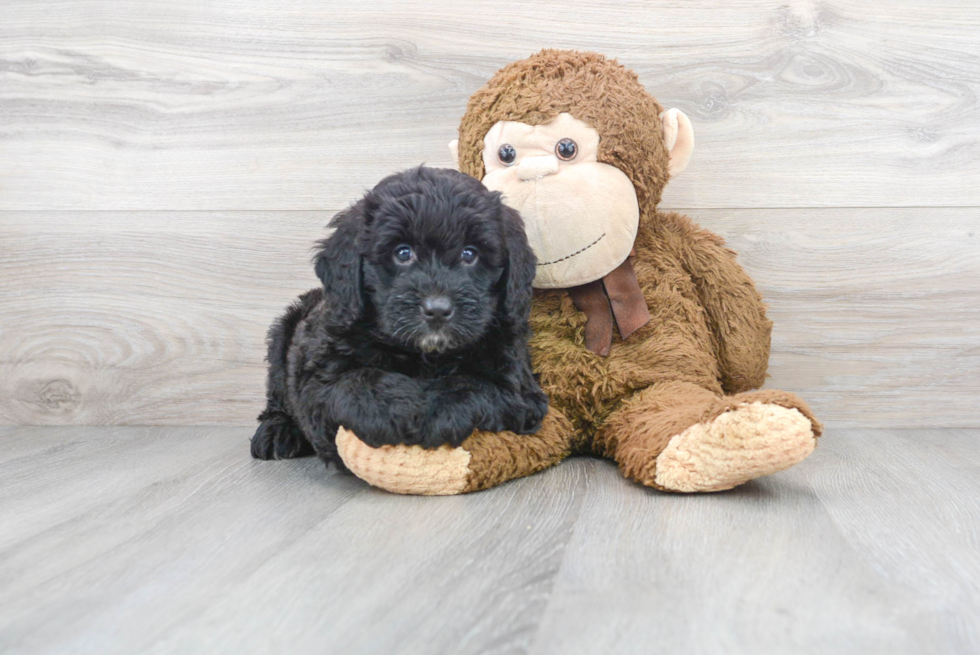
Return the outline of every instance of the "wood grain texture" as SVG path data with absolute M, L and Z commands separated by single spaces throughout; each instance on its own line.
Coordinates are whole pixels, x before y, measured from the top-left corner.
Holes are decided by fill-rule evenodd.
M 574 458 L 549 471 L 478 494 L 443 498 L 399 497 L 372 489 L 355 478 L 325 470 L 317 460 L 259 462 L 248 459 L 247 430 L 240 428 L 0 427 L 0 454 L 19 448 L 20 456 L 0 461 L 0 648 L 5 652 L 132 653 L 395 652 L 408 654 L 660 652 L 791 653 L 974 653 L 980 645 L 980 435 L 977 430 L 830 430 L 812 457 L 795 468 L 726 493 L 692 496 L 663 494 L 629 483 L 606 461 Z
M 980 503 L 980 452 L 975 431 L 829 431 L 810 460 L 786 472 L 750 483 L 728 495 L 656 497 L 656 505 L 607 467 L 596 465 L 596 493 L 585 500 L 566 558 L 532 653 L 659 652 L 844 653 L 971 653 L 980 647 L 980 625 L 977 621 L 980 556 L 976 528 Z
M 389 172 L 421 163 L 449 164 L 446 143 L 453 137 L 467 98 L 501 66 L 546 46 L 598 50 L 637 70 L 643 83 L 668 106 L 678 106 L 692 117 L 699 143 L 690 168 L 666 191 L 665 204 L 676 207 L 959 206 L 980 204 L 980 148 L 975 129 L 980 117 L 980 6 L 975 2 L 752 0 L 527 2 L 294 0 L 287 3 L 111 0 L 7 0 L 0 31 L 0 210 L 304 210 L 338 207 Z
M 15 214 L 0 224 L 0 408 L 0 423 L 158 424 L 252 423 L 264 394 L 265 333 L 270 323 L 296 295 L 319 284 L 310 265 L 311 248 L 331 215 L 316 212 L 220 214 L 151 213 Z
M 82 448 L 87 436 L 94 444 L 89 454 L 25 457 L 0 464 L 7 529 L 0 550 L 0 649 L 25 651 L 65 650 L 91 652 L 325 652 L 427 652 L 432 643 L 460 643 L 460 653 L 526 650 L 546 601 L 585 488 L 582 473 L 573 467 L 501 489 L 499 493 L 433 502 L 429 498 L 392 496 L 369 488 L 355 477 L 327 472 L 318 460 L 266 463 L 250 460 L 244 429 L 130 429 L 131 440 L 117 429 L 59 434 L 66 443 Z M 49 495 L 75 495 L 92 486 L 111 490 L 96 498 L 89 494 L 53 515 Z M 49 610 L 58 614 L 58 629 L 51 631 Z M 468 612 L 464 626 L 458 621 L 463 606 Z M 35 599 L 14 606 L 13 597 Z M 548 490 L 556 483 L 563 493 Z
M 321 236 L 330 212 L 184 213 L 180 212 L 32 213 L 8 213 L 0 227 L 0 424 L 253 424 L 264 397 L 264 334 L 270 322 L 295 295 L 317 284 L 309 263 L 310 246 Z M 976 401 L 980 388 L 980 209 L 691 210 L 696 220 L 726 237 L 762 290 L 775 324 L 769 386 L 800 392 L 826 422 L 847 426 L 980 426 Z
M 914 209 L 892 210 L 855 209 L 791 211 L 783 210 L 692 212 L 706 226 L 724 235 L 763 292 L 774 324 L 769 387 L 795 391 L 811 402 L 820 417 L 839 425 L 877 427 L 980 427 L 980 410 L 975 399 L 980 395 L 980 209 Z

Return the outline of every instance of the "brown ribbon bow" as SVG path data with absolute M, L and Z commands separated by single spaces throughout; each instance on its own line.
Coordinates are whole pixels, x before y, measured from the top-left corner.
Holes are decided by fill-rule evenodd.
M 622 339 L 626 340 L 631 334 L 651 320 L 648 308 L 639 286 L 635 272 L 628 257 L 622 264 L 601 279 L 568 289 L 569 294 L 578 310 L 586 314 L 585 337 L 587 349 L 601 356 L 608 356 L 611 346 L 613 317 L 617 325 Z

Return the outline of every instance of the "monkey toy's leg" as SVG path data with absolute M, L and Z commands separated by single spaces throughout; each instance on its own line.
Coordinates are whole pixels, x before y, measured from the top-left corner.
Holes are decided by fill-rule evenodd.
M 559 463 L 571 453 L 575 431 L 571 423 L 557 408 L 551 407 L 539 431 L 531 435 L 520 435 L 509 432 L 494 433 L 477 431 L 456 448 L 447 445 L 428 450 L 415 446 L 382 446 L 375 449 L 364 444 L 350 431 L 340 428 L 336 440 L 337 449 L 344 463 L 355 475 L 373 485 L 394 493 L 422 495 L 452 495 L 490 488 L 509 480 L 529 475 Z
M 806 458 L 814 449 L 821 427 L 803 401 L 791 393 L 771 390 L 747 392 L 731 396 L 721 396 L 688 382 L 659 382 L 637 393 L 609 416 L 597 433 L 594 444 L 596 453 L 614 459 L 626 477 L 645 485 L 666 491 L 685 492 L 705 492 L 729 489 L 750 480 L 788 468 Z

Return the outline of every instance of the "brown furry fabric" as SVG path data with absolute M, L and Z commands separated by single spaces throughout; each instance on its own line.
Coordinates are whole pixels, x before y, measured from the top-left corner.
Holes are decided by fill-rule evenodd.
M 496 122 L 507 120 L 541 125 L 565 111 L 595 127 L 600 132 L 599 160 L 619 168 L 634 182 L 640 205 L 640 224 L 632 263 L 652 319 L 624 343 L 616 333 L 608 357 L 599 356 L 585 348 L 584 319 L 565 290 L 536 290 L 531 316 L 533 360 L 556 416 L 534 439 L 539 444 L 514 443 L 514 436 L 480 433 L 462 446 L 474 453 L 473 466 L 481 472 L 469 488 L 482 488 L 541 468 L 572 452 L 587 452 L 615 459 L 628 477 L 654 487 L 655 461 L 671 438 L 695 423 L 709 421 L 731 408 L 756 400 L 798 410 L 812 421 L 816 436 L 821 427 L 801 399 L 787 392 L 771 391 L 729 396 L 762 386 L 767 373 L 771 325 L 758 291 L 719 236 L 695 226 L 686 216 L 656 210 L 667 177 L 668 153 L 662 139 L 659 115 L 664 109 L 641 87 L 635 74 L 598 54 L 547 50 L 505 67 L 471 98 L 459 129 L 460 170 L 481 179 L 483 137 Z
M 463 443 L 463 448 L 471 453 L 469 480 L 464 492 L 486 489 L 514 478 L 532 474 L 563 461 L 571 452 L 570 438 L 574 433 L 574 429 L 566 417 L 559 410 L 552 408 L 533 438 L 508 432 L 495 433 L 477 432 Z
M 750 279 L 736 263 L 734 252 L 724 248 L 719 237 L 695 227 L 685 216 L 654 211 L 638 235 L 633 266 L 653 319 L 624 343 L 616 334 L 609 354 L 605 359 L 584 348 L 584 316 L 576 310 L 566 292 L 559 290 L 536 290 L 531 319 L 533 334 L 531 341 L 532 355 L 544 389 L 553 405 L 563 410 L 582 430 L 591 431 L 628 396 L 657 382 L 672 381 L 692 383 L 715 394 L 747 390 L 763 385 L 768 360 L 771 323 L 765 316 L 763 304 Z

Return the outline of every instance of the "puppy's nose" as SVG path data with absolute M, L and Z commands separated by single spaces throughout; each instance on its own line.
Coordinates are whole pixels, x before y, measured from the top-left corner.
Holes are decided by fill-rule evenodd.
M 559 168 L 558 158 L 554 155 L 538 156 L 524 157 L 518 166 L 517 175 L 523 181 L 532 181 L 558 172 Z
M 443 295 L 426 297 L 422 302 L 421 309 L 423 316 L 427 322 L 434 323 L 439 323 L 447 321 L 454 315 L 454 307 L 450 298 Z

